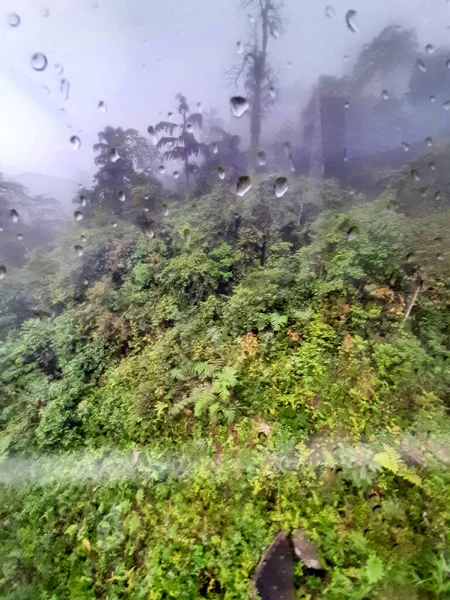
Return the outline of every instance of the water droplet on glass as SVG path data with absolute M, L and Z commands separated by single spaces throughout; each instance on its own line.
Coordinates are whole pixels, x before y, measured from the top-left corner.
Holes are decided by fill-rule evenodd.
M 43 7 L 41 10 L 41 14 L 43 18 L 47 18 L 48 17 L 50 13 L 49 14 L 49 9 L 47 7 Z
M 325 9 L 325 15 L 329 18 L 333 18 L 335 15 L 335 11 L 333 7 L 334 6 L 328 5 Z
M 23 239 L 23 235 L 19 233 L 17 235 L 17 239 L 20 241 L 24 240 Z
M 343 59 L 346 63 L 347 62 L 349 57 L 346 53 L 343 57 Z
M 444 257 L 443 255 L 439 253 L 439 254 L 436 255 L 436 259 L 439 261 L 441 261 L 445 258 Z
M 271 29 L 271 33 L 272 35 L 275 39 L 279 39 L 280 35 L 280 32 L 278 28 L 274 25 L 273 25 Z
M 387 90 L 383 90 L 381 95 L 383 100 L 388 100 L 389 98 L 389 94 Z
M 80 239 L 82 243 L 86 243 L 87 241 L 87 239 L 85 235 L 80 235 Z
M 355 225 L 348 230 L 346 237 L 348 241 L 352 241 L 356 239 L 358 237 L 358 233 L 359 233 L 358 229 Z
M 81 211 L 75 211 L 74 213 L 74 217 L 76 221 L 81 221 L 83 219 L 83 215 Z
M 249 176 L 240 176 L 238 179 L 236 191 L 237 195 L 241 197 L 245 195 L 250 189 L 252 187 L 251 180 Z
M 443 109 L 447 111 L 450 110 L 450 100 L 448 100 L 443 103 Z
M 203 107 L 202 102 L 198 101 L 196 104 L 197 112 L 201 113 L 203 109 Z
M 6 275 L 7 271 L 5 266 L 4 265 L 0 265 L 0 280 L 3 280 Z
M 38 53 L 33 54 L 31 58 L 31 65 L 34 70 L 38 71 L 42 71 L 46 68 L 48 63 L 47 60 L 46 56 L 42 53 L 40 52 L 36 52 Z
M 174 113 L 170 111 L 167 113 L 167 117 L 170 118 L 173 114 Z
M 398 202 L 395 200 L 390 200 L 387 206 L 387 210 L 391 213 L 395 213 L 398 208 Z
M 164 165 L 160 165 L 158 168 L 158 170 L 160 174 L 164 174 L 166 173 L 166 169 Z
M 111 161 L 111 162 L 115 163 L 116 162 L 120 159 L 120 155 L 116 148 L 112 148 L 109 152 L 109 157 Z
M 446 62 L 446 66 L 449 70 L 450 68 L 450 60 L 449 58 Z
M 410 149 L 410 144 L 406 142 L 402 142 L 401 145 L 401 147 L 405 150 L 403 151 L 408 152 Z
M 150 141 L 152 145 L 156 145 L 158 141 L 157 135 L 153 126 L 149 126 L 147 130 L 150 137 Z
M 98 104 L 98 108 L 101 112 L 106 113 L 107 111 L 107 107 L 104 101 L 99 101 Z
M 50 89 L 46 86 L 42 86 L 41 88 L 44 94 L 48 95 L 50 93 Z
M 270 85 L 269 88 L 269 94 L 272 99 L 274 99 L 276 96 L 276 91 L 274 87 L 275 86 Z
M 54 67 L 58 75 L 62 75 L 64 70 L 63 66 L 60 64 L 58 63 L 54 65 Z
M 425 139 L 425 141 L 427 145 L 427 146 L 431 147 L 433 142 L 432 138 L 433 137 L 429 136 Z
M 243 53 L 244 49 L 243 45 L 241 41 L 238 41 L 236 44 L 236 53 L 240 55 L 241 54 Z
M 12 27 L 17 27 L 20 25 L 21 21 L 20 16 L 16 13 L 10 13 L 9 15 L 8 13 L 7 20 L 8 24 Z
M 357 12 L 354 10 L 348 10 L 345 16 L 346 23 L 348 27 L 351 31 L 355 33 L 359 31 L 359 27 L 357 21 Z
M 286 177 L 278 177 L 275 181 L 274 189 L 275 193 L 275 195 L 279 198 L 283 196 L 286 192 L 288 189 L 288 182 Z
M 68 80 L 63 78 L 60 82 L 60 91 L 62 96 L 64 100 L 67 100 L 69 96 L 70 84 Z
M 218 174 L 220 179 L 222 179 L 222 181 L 225 177 L 225 171 L 223 167 L 219 166 L 217 169 Z
M 423 61 L 420 59 L 418 59 L 416 63 L 418 69 L 422 72 L 426 72 L 427 70 L 427 68 Z
M 430 162 L 429 165 L 430 170 L 434 171 L 436 170 L 436 166 L 434 162 Z
M 420 177 L 419 173 L 417 169 L 412 169 L 411 172 L 411 176 L 416 182 L 420 181 Z
M 347 99 L 347 101 L 345 101 L 344 106 L 347 110 L 348 109 L 350 105 L 350 103 Z
M 19 215 L 17 211 L 15 209 L 11 209 L 9 212 L 10 217 L 13 223 L 18 223 L 19 219 Z
M 430 55 L 434 53 L 435 49 L 433 44 L 427 44 L 425 48 L 426 52 Z
M 292 154 L 290 152 L 288 155 L 289 165 L 290 163 L 290 168 L 291 172 L 295 172 L 295 166 L 293 160 Z
M 148 226 L 145 230 L 145 233 L 147 237 L 151 239 L 154 238 L 154 230 L 149 227 Z
M 249 108 L 249 103 L 246 98 L 239 96 L 235 96 L 230 99 L 230 103 L 233 116 L 240 118 Z
M 253 15 L 249 13 L 247 16 L 248 19 L 251 24 L 254 24 L 256 20 L 254 16 Z
M 441 236 L 437 236 L 434 240 L 435 244 L 438 246 L 440 246 L 442 242 L 442 238 Z
M 350 196 L 354 196 L 356 193 L 356 189 L 352 187 L 349 190 L 349 194 Z
M 437 100 L 436 99 L 434 95 L 430 95 L 429 100 L 432 104 L 433 103 Z
M 169 210 L 168 206 L 164 204 L 163 207 L 163 214 L 166 218 L 169 214 Z
M 257 154 L 258 165 L 261 166 L 265 166 L 266 164 L 266 156 L 264 151 L 259 151 Z
M 192 122 L 188 122 L 186 125 L 186 129 L 188 132 L 192 132 L 194 128 L 194 126 Z
M 117 222 L 113 222 L 112 226 L 113 228 L 117 228 L 118 225 Z
M 86 277 L 86 279 L 84 279 L 83 283 L 85 286 L 89 285 L 89 281 Z
M 218 152 L 218 147 L 216 142 L 213 142 L 212 145 L 212 150 L 213 154 L 217 154 Z
M 434 197 L 436 200 L 440 200 L 441 198 L 441 194 L 439 189 L 435 194 Z
M 178 179 L 180 176 L 180 175 L 179 171 L 174 171 L 173 174 L 174 179 Z
M 76 254 L 80 257 L 83 255 L 83 250 L 82 246 L 79 245 L 75 245 L 74 248 Z
M 126 198 L 124 191 L 120 191 L 118 195 L 118 198 L 120 202 L 125 202 Z
M 81 146 L 81 141 L 79 137 L 77 136 L 72 136 L 70 139 L 70 143 L 71 143 L 74 149 L 74 150 L 78 150 Z
M 348 162 L 348 149 L 346 148 L 344 148 L 344 154 L 343 158 L 344 162 Z

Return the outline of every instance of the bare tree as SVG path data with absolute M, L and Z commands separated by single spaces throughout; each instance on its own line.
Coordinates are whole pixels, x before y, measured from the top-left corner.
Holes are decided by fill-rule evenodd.
M 274 94 L 274 85 L 276 78 L 268 59 L 268 48 L 270 38 L 278 38 L 283 31 L 283 24 L 281 13 L 283 6 L 282 0 L 242 0 L 242 8 L 246 11 L 252 11 L 248 14 L 250 31 L 248 42 L 242 46 L 243 51 L 241 59 L 238 64 L 234 65 L 228 73 L 228 80 L 237 86 L 241 78 L 245 77 L 245 87 L 247 91 L 250 108 L 250 133 L 251 141 L 250 145 L 252 166 L 256 166 L 256 157 L 260 144 L 262 118 L 265 110 L 273 100 Z

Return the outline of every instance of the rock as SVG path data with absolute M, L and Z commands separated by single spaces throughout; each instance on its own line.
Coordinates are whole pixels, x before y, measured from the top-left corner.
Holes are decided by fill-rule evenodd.
M 272 543 L 266 550 L 259 564 L 254 576 L 253 581 L 254 589 L 258 596 L 262 600 L 295 600 L 294 575 L 293 553 L 288 534 L 285 532 L 280 532 Z
M 310 542 L 306 533 L 303 529 L 296 529 L 292 535 L 292 541 L 295 553 L 301 562 L 308 568 L 318 570 L 322 570 L 323 568 L 315 546 Z

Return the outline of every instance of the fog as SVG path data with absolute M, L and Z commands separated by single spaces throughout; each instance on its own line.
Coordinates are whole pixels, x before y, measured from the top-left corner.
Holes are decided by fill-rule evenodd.
M 0 82 L 0 171 L 9 176 L 30 172 L 66 178 L 87 185 L 95 169 L 92 148 L 97 132 L 107 125 L 135 128 L 144 133 L 149 126 L 174 106 L 174 96 L 181 91 L 192 102 L 201 101 L 205 109 L 216 107 L 230 129 L 246 136 L 248 120 L 231 118 L 228 102 L 233 90 L 225 79 L 225 73 L 236 58 L 236 42 L 246 39 L 248 25 L 247 12 L 237 0 L 194 0 L 188 3 L 171 0 L 156 2 L 109 0 L 52 0 L 41 4 L 32 0 L 8 0 L 2 4 Z M 263 128 L 263 136 L 274 135 L 286 121 L 298 122 L 310 88 L 321 74 L 343 75 L 348 73 L 362 48 L 387 25 L 398 22 L 403 28 L 416 27 L 420 49 L 431 41 L 437 49 L 447 42 L 450 5 L 443 0 L 433 0 L 429 3 L 407 0 L 369 2 L 333 2 L 334 17 L 325 16 L 325 3 L 286 0 L 283 12 L 285 33 L 271 41 L 269 51 L 272 62 L 278 71 L 278 102 Z M 39 50 L 48 57 L 48 67 L 37 73 L 31 68 L 30 57 Z M 350 7 L 358 12 L 359 31 L 354 33 L 345 25 L 345 13 Z M 68 140 L 75 133 L 81 138 L 82 148 L 75 154 Z M 61 76 L 70 83 L 68 99 L 64 100 L 60 90 Z M 7 16 L 11 12 L 19 14 L 21 21 L 19 27 L 10 27 Z M 100 112 L 97 107 L 99 100 L 107 103 L 107 114 Z M 59 76 L 55 63 L 63 66 L 63 74 Z

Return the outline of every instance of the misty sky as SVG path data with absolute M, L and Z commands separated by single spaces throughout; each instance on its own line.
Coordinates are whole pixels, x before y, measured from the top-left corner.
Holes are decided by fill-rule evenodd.
M 92 145 L 96 140 L 96 133 L 106 125 L 134 127 L 143 133 L 173 107 L 175 94 L 182 91 L 192 103 L 201 101 L 205 109 L 215 105 L 234 129 L 238 125 L 231 119 L 228 103 L 232 91 L 224 83 L 224 73 L 235 56 L 236 41 L 245 40 L 248 23 L 247 12 L 240 9 L 238 0 L 74 0 L 2 0 L 0 17 L 0 170 L 7 175 L 32 172 L 69 178 L 87 184 L 94 170 Z M 285 0 L 286 34 L 271 43 L 271 54 L 274 64 L 285 69 L 280 81 L 280 89 L 298 90 L 300 97 L 322 73 L 341 75 L 349 70 L 363 44 L 369 42 L 387 24 L 398 23 L 405 27 L 416 26 L 421 46 L 432 42 L 436 48 L 450 44 L 450 4 L 445 0 L 369 0 L 325 2 L 314 0 Z M 48 57 L 48 66 L 42 73 L 31 69 L 30 58 L 38 50 Z M 348 8 L 358 11 L 359 33 L 352 33 L 346 26 L 344 17 Z M 298 118 L 300 107 L 292 114 L 287 114 L 292 103 L 282 104 L 276 115 L 281 125 L 286 118 Z M 65 77 L 70 83 L 69 97 L 65 101 L 60 91 L 60 77 Z M 11 11 L 21 16 L 21 26 L 13 28 L 6 21 Z M 80 135 L 82 148 L 74 152 L 68 140 L 73 134 Z M 324 16 L 327 3 L 333 6 L 336 15 L 331 19 Z M 96 107 L 101 99 L 107 104 L 108 112 L 104 114 Z M 63 75 L 58 75 L 55 64 L 63 65 Z M 43 86 L 48 86 L 50 93 L 44 94 Z

